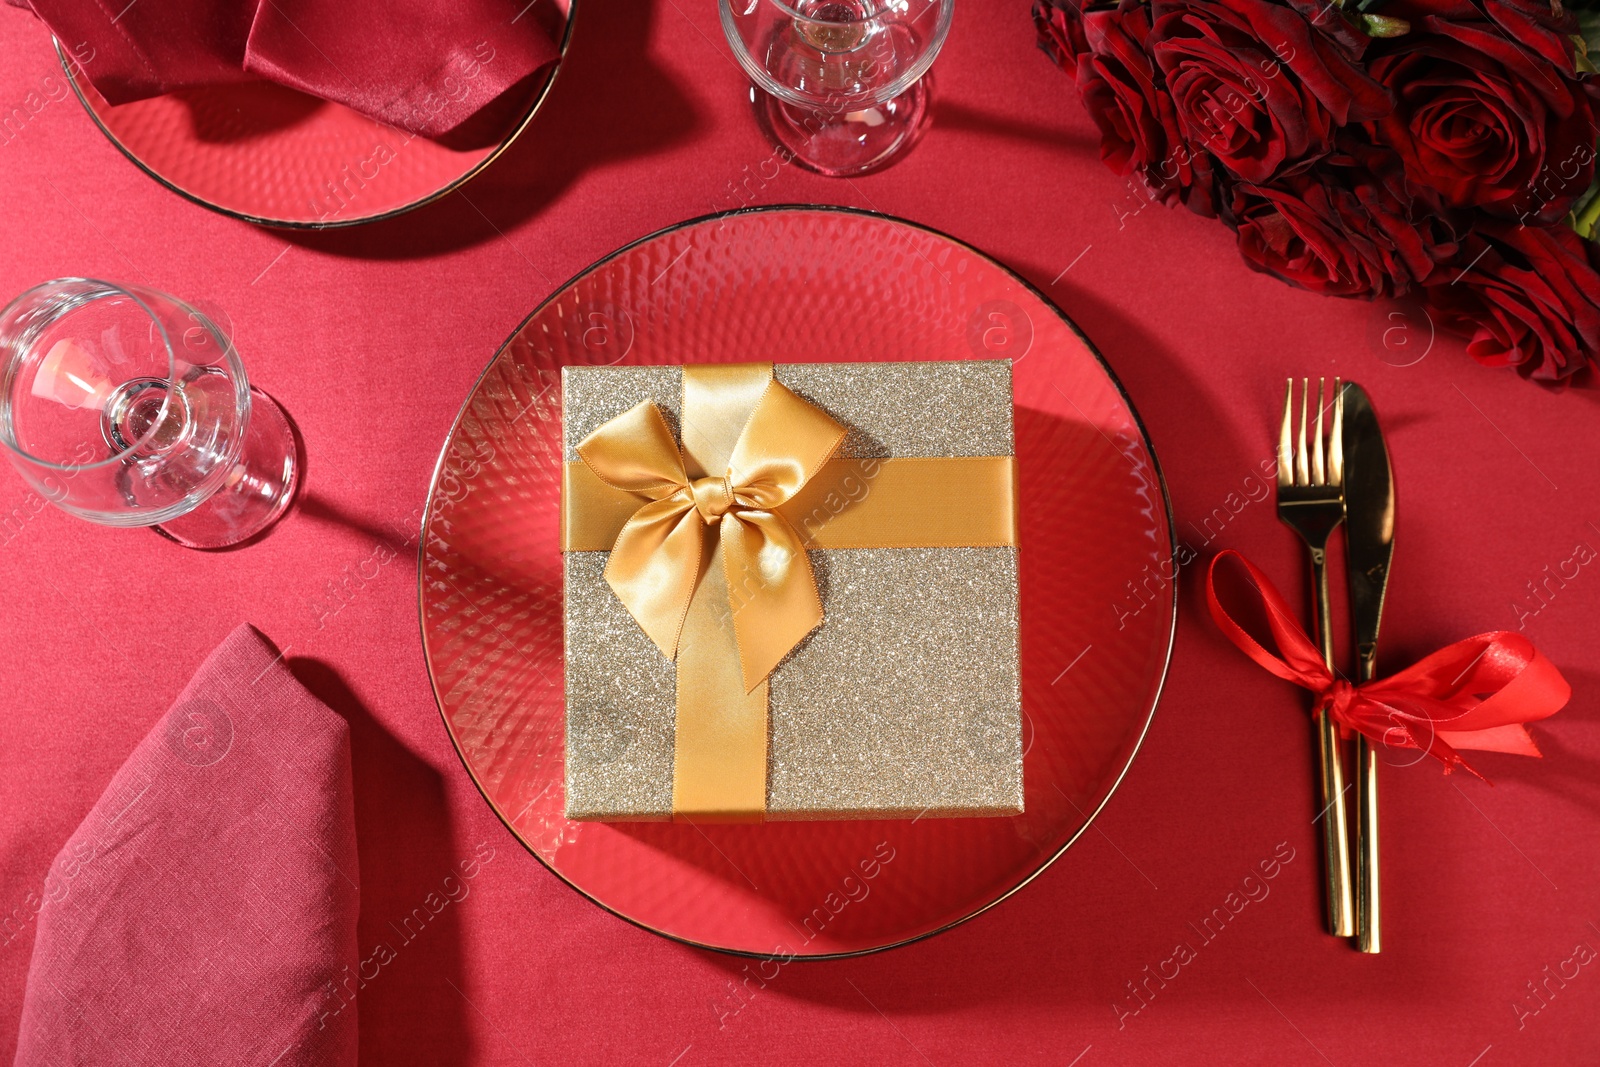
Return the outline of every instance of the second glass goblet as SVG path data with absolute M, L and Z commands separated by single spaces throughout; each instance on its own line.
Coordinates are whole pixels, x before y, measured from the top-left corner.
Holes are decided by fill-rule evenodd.
M 953 12 L 953 0 L 720 0 L 721 21 L 735 55 L 760 91 L 752 95 L 758 116 L 771 136 L 805 166 L 828 176 L 849 176 L 881 167 L 914 144 L 928 120 L 930 88 L 925 76 L 947 36 Z
M 293 499 L 299 474 L 294 437 L 286 417 L 270 398 L 250 387 L 232 341 L 209 317 L 179 299 L 147 288 L 69 277 L 29 289 L 0 312 L 0 438 L 16 468 L 41 496 L 72 514 L 108 526 L 149 526 L 188 547 L 220 549 L 252 538 L 281 517 Z

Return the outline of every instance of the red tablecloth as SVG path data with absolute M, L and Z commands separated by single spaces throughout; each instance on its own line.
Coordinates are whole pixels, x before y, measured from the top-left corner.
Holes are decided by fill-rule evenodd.
M 1600 731 L 1596 727 L 1600 493 L 1595 390 L 1555 395 L 1473 364 L 1453 342 L 1426 347 L 1426 321 L 1299 293 L 1245 269 L 1220 225 L 1142 202 L 1100 164 L 1094 130 L 1062 77 L 1034 47 L 1025 2 L 963 3 L 938 67 L 939 122 L 914 154 L 881 175 L 846 183 L 772 165 L 709 0 L 583 0 L 568 67 L 529 133 L 465 193 L 384 225 L 314 237 L 273 234 L 207 212 L 156 186 L 106 142 L 64 86 L 44 29 L 22 11 L 0 12 L 0 294 L 68 273 L 136 280 L 226 308 L 251 375 L 294 414 L 309 449 L 304 505 L 264 543 L 230 555 L 189 553 L 146 532 L 97 528 L 56 511 L 0 470 L 0 632 L 6 701 L 0 724 L 0 1061 L 11 1055 L 37 900 L 49 864 L 120 764 L 209 651 L 242 619 L 284 647 L 296 675 L 352 720 L 362 889 L 361 945 L 381 939 L 471 853 L 491 856 L 469 888 L 368 981 L 359 998 L 363 1063 L 728 1062 L 1351 1063 L 1595 1063 L 1600 1050 L 1600 932 Z M 435 455 L 463 396 L 499 343 L 543 296 L 594 259 L 664 224 L 741 204 L 801 201 L 874 207 L 949 231 L 1021 270 L 1072 314 L 1116 368 L 1146 421 L 1170 483 L 1180 536 L 1201 552 L 1237 546 L 1293 587 L 1298 546 L 1244 483 L 1270 455 L 1285 374 L 1346 374 L 1367 386 L 1385 418 L 1403 501 L 1384 657 L 1392 664 L 1473 632 L 1522 625 L 1574 683 L 1572 705 L 1536 730 L 1547 759 L 1480 758 L 1495 788 L 1424 764 L 1385 775 L 1386 952 L 1365 958 L 1321 933 L 1308 729 L 1299 696 L 1245 661 L 1204 621 L 1195 567 L 1182 574 L 1181 624 L 1167 691 L 1142 754 L 1092 831 L 1034 884 L 982 918 L 916 946 L 849 962 L 788 965 L 763 983 L 748 962 L 684 948 L 629 926 L 581 899 L 523 852 L 483 803 L 453 754 L 430 696 L 416 623 L 415 529 Z M 1210 941 L 1194 931 L 1261 861 L 1293 849 L 1294 860 Z M 1146 983 L 1182 940 L 1198 948 L 1174 979 Z

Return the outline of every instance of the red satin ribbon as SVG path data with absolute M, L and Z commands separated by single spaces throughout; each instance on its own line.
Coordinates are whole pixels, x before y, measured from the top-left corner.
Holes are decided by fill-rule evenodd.
M 1484 633 L 1447 646 L 1397 674 L 1356 685 L 1334 675 L 1325 664 L 1320 651 L 1266 575 L 1238 553 L 1228 549 L 1214 557 L 1207 575 L 1207 595 L 1211 617 L 1229 640 L 1270 673 L 1316 693 L 1315 711 L 1326 707 L 1346 738 L 1353 732 L 1390 747 L 1418 749 L 1442 761 L 1447 773 L 1457 765 L 1482 778 L 1455 750 L 1460 749 L 1494 751 L 1533 756 L 1541 755 L 1523 724 L 1548 717 L 1562 708 L 1570 697 L 1570 686 L 1557 669 L 1521 634 L 1505 631 Z M 1219 602 L 1215 581 L 1218 564 L 1231 557 L 1244 566 L 1264 609 L 1279 655 L 1268 651 L 1240 626 Z

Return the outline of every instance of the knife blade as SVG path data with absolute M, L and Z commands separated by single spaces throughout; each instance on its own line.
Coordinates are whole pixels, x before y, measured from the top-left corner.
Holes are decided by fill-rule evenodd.
M 1374 678 L 1376 650 L 1394 548 L 1396 497 L 1387 447 L 1374 409 L 1366 392 L 1354 382 L 1345 382 L 1343 435 L 1345 488 L 1347 574 L 1358 683 Z M 1367 738 L 1358 736 L 1356 770 L 1357 944 L 1363 953 L 1381 951 L 1380 920 L 1377 754 Z

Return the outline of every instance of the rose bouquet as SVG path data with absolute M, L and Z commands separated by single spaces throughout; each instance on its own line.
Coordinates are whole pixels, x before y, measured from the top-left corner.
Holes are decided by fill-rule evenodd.
M 1595 180 L 1600 87 L 1585 36 L 1600 45 L 1600 12 L 1564 8 L 1561 0 L 1176 0 L 1035 0 L 1034 17 L 1043 49 L 1070 74 L 1102 135 L 1102 158 L 1112 169 L 1142 183 L 1150 197 L 1227 223 L 1248 265 L 1314 292 L 1370 299 L 1416 293 L 1436 311 L 1439 324 L 1468 338 L 1468 351 L 1483 364 L 1515 366 L 1522 375 L 1554 383 L 1600 365 L 1600 193 Z

